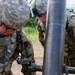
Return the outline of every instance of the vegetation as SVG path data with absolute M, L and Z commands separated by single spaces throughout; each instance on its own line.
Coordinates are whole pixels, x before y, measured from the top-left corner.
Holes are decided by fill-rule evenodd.
M 31 39 L 32 43 L 35 44 L 33 43 L 38 43 L 38 33 L 35 27 L 31 27 L 25 26 L 27 27 L 23 27 L 24 30 L 29 39 Z
M 28 37 L 32 42 L 34 45 L 34 43 L 38 43 L 38 32 L 35 25 L 34 24 L 35 18 L 33 18 L 32 19 L 31 14 L 28 22 L 23 28 L 23 29 Z

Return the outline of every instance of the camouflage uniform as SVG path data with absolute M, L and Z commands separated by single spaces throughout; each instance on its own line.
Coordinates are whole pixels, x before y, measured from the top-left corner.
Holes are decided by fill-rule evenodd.
M 40 20 L 36 18 L 37 20 L 35 24 L 37 28 L 38 32 L 38 38 L 40 42 L 44 49 L 45 39 L 45 28 L 46 28 L 44 24 L 43 26 L 43 24 Z
M 65 32 L 65 39 L 64 52 L 64 63 L 69 66 L 75 66 L 75 13 L 69 9 L 67 9 L 66 12 L 66 17 L 65 21 L 66 19 Z M 35 17 L 39 17 L 40 15 L 40 14 L 48 12 L 47 11 L 47 0 L 43 0 L 45 1 L 41 0 L 40 1 L 38 0 L 36 2 L 36 6 L 34 7 L 33 12 L 35 16 Z M 40 37 L 42 38 L 41 35 Z M 36 13 L 36 11 L 37 11 L 37 12 Z M 43 34 L 43 33 L 42 32 L 42 34 Z
M 33 11 L 33 13 L 36 18 L 37 19 L 38 19 L 36 22 L 38 33 L 38 37 L 40 42 L 44 49 L 45 41 L 45 33 L 46 25 L 44 25 L 38 18 L 38 14 L 40 17 L 40 14 L 47 12 L 47 1 L 45 0 L 44 1 L 42 0 L 38 1 L 40 0 L 36 0 L 36 6 L 32 9 Z
M 15 32 L 11 35 L 9 35 L 7 36 L 0 33 L 0 75 L 12 75 L 11 69 L 13 61 L 17 59 L 20 53 L 22 53 L 22 51 L 23 51 L 25 47 L 25 43 L 29 42 L 28 43 L 28 51 L 26 51 L 25 59 L 26 58 L 31 60 L 31 62 L 35 63 L 34 54 L 33 47 L 31 41 L 27 38 L 25 34 L 22 30 L 21 27 L 22 29 L 22 25 L 26 24 L 27 20 L 28 22 L 29 14 L 29 8 L 25 0 L 0 0 L 0 26 L 3 22 L 4 25 L 14 28 L 12 29 L 15 29 Z M 26 75 L 34 75 L 36 74 L 28 71 Z
M 73 12 L 69 10 L 67 10 L 67 16 L 66 14 L 67 18 L 66 25 L 65 31 L 66 29 L 65 34 L 65 44 L 64 53 L 65 51 L 64 56 L 64 63 L 68 65 L 69 66 L 75 66 L 75 16 L 74 12 Z

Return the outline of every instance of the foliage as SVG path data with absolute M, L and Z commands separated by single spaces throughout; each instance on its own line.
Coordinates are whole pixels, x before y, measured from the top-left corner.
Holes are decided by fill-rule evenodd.
M 26 26 L 30 27 L 34 27 L 35 25 L 34 26 L 35 18 L 31 16 L 31 13 L 29 19 L 29 20 L 26 25 Z
M 31 27 L 30 25 L 26 25 L 28 26 L 23 27 L 23 29 L 28 37 L 32 42 L 34 44 L 35 44 L 39 43 L 38 38 L 38 32 L 35 26 L 33 26 Z
M 23 29 L 28 37 L 32 42 L 33 43 L 38 43 L 38 34 L 35 24 L 34 26 L 35 18 L 31 17 L 31 13 L 30 16 L 28 23 L 23 27 Z

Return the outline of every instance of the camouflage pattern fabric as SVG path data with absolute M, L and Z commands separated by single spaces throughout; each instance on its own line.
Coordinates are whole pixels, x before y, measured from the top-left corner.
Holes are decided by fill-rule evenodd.
M 8 26 L 13 28 L 16 29 L 23 27 L 21 26 L 24 25 L 27 23 L 29 16 L 29 12 L 30 14 L 28 5 L 26 1 L 27 0 L 0 0 L 0 24 L 3 23 L 6 25 L 8 25 Z
M 32 60 L 32 62 L 35 62 L 34 57 L 34 52 L 33 47 L 31 42 L 25 34 L 23 30 L 22 32 L 22 38 L 23 44 L 26 40 L 27 41 L 29 42 L 29 46 L 28 55 L 26 57 Z
M 36 23 L 35 22 L 38 32 L 38 38 L 40 42 L 44 49 L 45 39 L 45 25 L 43 25 L 41 21 L 38 19 Z M 36 17 L 36 19 L 37 19 L 37 18 Z
M 72 67 L 72 66 L 75 67 L 75 16 L 72 16 L 72 18 L 71 16 L 66 24 L 65 38 L 65 44 L 64 47 L 65 45 L 64 50 L 64 64 L 65 64 Z M 46 33 L 42 32 L 42 29 L 40 25 L 41 23 L 40 21 L 37 25 L 37 29 L 39 33 L 38 32 L 38 37 L 40 42 L 43 47 L 44 47 L 45 41 L 45 34 Z M 42 28 L 44 26 L 43 24 Z M 68 28 L 67 26 L 68 24 Z
M 28 41 L 30 45 L 29 44 L 29 49 L 27 54 L 26 57 L 27 59 L 31 60 L 32 63 L 35 63 L 34 54 L 33 46 L 31 42 L 22 30 L 22 39 L 23 43 L 26 41 Z M 36 75 L 36 73 L 34 72 L 30 72 L 30 71 L 25 75 Z
M 74 68 L 75 64 L 75 15 L 73 11 L 73 13 L 68 9 L 66 12 L 66 22 L 65 35 L 65 43 L 64 47 L 65 45 L 64 50 L 64 63 L 69 66 L 73 66 Z M 41 24 L 41 23 L 38 19 L 37 24 L 37 29 L 39 33 L 38 35 L 40 43 L 41 43 L 44 48 L 45 38 L 45 33 L 42 32 L 42 28 L 44 26 L 46 25 Z M 45 31 L 45 30 L 44 29 L 44 31 Z M 41 27 L 41 26 L 42 26 L 42 27 Z
M 40 14 L 43 13 L 47 12 L 47 0 L 36 0 L 36 8 Z
M 7 38 L 5 37 L 5 41 L 4 38 L 3 39 L 0 37 L 0 40 L 4 41 L 4 43 L 0 44 L 0 46 L 2 46 L 2 47 L 0 48 L 1 53 L 3 54 L 4 50 L 2 50 L 2 49 L 5 49 L 6 50 L 5 52 L 7 55 L 4 54 L 6 58 L 6 60 L 4 58 L 1 58 L 2 55 L 0 56 L 0 75 L 13 75 L 13 73 L 11 72 L 11 67 L 14 60 L 16 60 L 19 57 L 19 53 L 22 53 L 23 50 L 26 50 L 24 49 L 25 48 L 25 45 L 24 44 L 25 44 L 25 42 L 28 42 L 29 43 L 28 50 L 26 51 L 26 53 L 25 53 L 26 55 L 24 57 L 30 60 L 31 60 L 32 63 L 35 63 L 35 59 L 34 59 L 34 50 L 33 50 L 33 47 L 31 41 L 27 37 L 25 34 L 22 30 L 17 30 L 14 34 L 11 35 L 11 36 L 7 36 Z M 34 72 L 27 71 L 27 74 L 26 75 L 36 75 L 36 73 Z M 3 47 L 6 47 L 4 43 L 6 42 L 7 45 L 7 48 L 3 48 Z M 13 36 L 15 36 L 16 37 L 15 40 L 15 41 Z M 16 48 L 14 48 L 15 43 L 16 43 L 16 46 L 15 46 Z M 8 41 L 8 44 L 7 44 L 7 41 Z M 10 39 L 8 39 L 10 37 Z M 11 44 L 9 45 L 9 43 Z M 18 32 L 19 32 L 19 35 Z M 16 34 L 16 35 L 13 35 Z M 19 39 L 17 40 L 17 39 Z M 16 42 L 14 43 L 14 42 Z M 10 52 L 8 53 L 8 52 Z M 8 61 L 7 60 L 8 59 Z M 19 40 L 19 41 L 18 41 Z M 2 45 L 3 45 L 3 46 Z M 1 48 L 2 48 L 2 49 Z M 10 53 L 10 54 L 9 54 Z M 9 56 L 9 57 L 8 56 Z M 7 57 L 8 57 L 8 58 Z M 3 66 L 2 65 L 3 65 Z
M 7 36 L 3 36 L 2 39 L 4 38 L 6 39 L 4 40 L 2 40 L 1 39 L 1 36 L 0 39 L 1 40 L 2 42 L 1 44 L 4 42 L 7 42 L 5 47 L 7 48 L 3 48 L 1 46 L 2 50 L 1 48 L 0 50 L 3 54 L 4 49 L 7 50 L 6 53 L 7 55 L 4 54 L 7 60 L 3 60 L 4 58 L 1 59 L 4 61 L 0 61 L 1 62 L 0 65 L 0 75 L 12 75 L 11 71 L 10 71 L 13 61 L 17 59 L 19 55 L 20 52 L 21 54 L 22 50 L 23 52 L 24 46 L 25 41 L 28 41 L 29 42 L 29 46 L 28 51 L 25 57 L 26 58 L 31 60 L 31 62 L 35 63 L 34 54 L 33 47 L 30 40 L 28 39 L 24 33 L 25 32 L 23 32 L 19 29 L 21 29 L 23 25 L 27 23 L 29 16 L 29 12 L 30 14 L 28 5 L 26 1 L 27 0 L 0 0 L 0 25 L 3 23 L 4 24 L 11 28 L 13 28 L 17 30 L 14 32 L 16 35 L 18 30 L 19 31 L 20 31 L 18 34 L 20 36 L 15 35 L 15 36 L 13 39 L 12 36 L 14 36 L 14 34 Z M 26 75 L 34 75 L 37 73 L 33 72 L 28 72 L 30 71 L 26 72 L 29 73 Z M 5 64 L 7 61 L 12 63 L 8 63 L 8 65 L 5 65 Z M 10 53 L 9 55 L 7 52 L 7 51 Z M 20 40 L 21 40 L 23 41 L 21 43 Z M 18 38 L 19 40 L 18 42 L 17 40 Z M 1 64 L 5 63 L 4 64 L 4 65 Z M 21 35 L 21 38 L 20 37 Z M 4 47 L 4 45 L 3 46 Z
M 22 52 L 24 48 L 24 44 L 25 42 L 29 42 L 29 45 L 27 53 L 26 51 L 27 55 L 26 53 L 25 58 L 29 59 L 29 61 L 30 59 L 32 63 L 35 63 L 34 54 L 33 46 L 31 42 L 26 35 L 24 31 L 20 31 L 19 33 L 21 33 L 21 39 L 19 39 L 23 41 L 17 45 L 17 50 L 16 48 L 17 52 L 16 50 L 15 53 L 13 57 L 12 56 L 11 61 L 17 60 L 16 59 L 18 56 L 18 52 Z M 36 73 L 35 72 L 31 72 L 29 71 L 25 74 L 28 75 L 36 75 Z
M 64 48 L 65 51 L 64 56 L 65 54 L 64 59 L 64 63 L 69 66 L 75 66 L 75 15 L 74 15 L 70 16 L 70 17 L 67 22 L 66 24 L 66 28 L 65 39 L 65 50 Z
M 69 9 L 67 9 L 66 12 L 66 18 L 65 16 L 66 20 L 65 18 L 66 22 L 65 28 L 66 26 L 65 31 L 65 43 L 64 47 L 65 45 L 64 50 L 64 63 L 69 66 L 75 66 L 75 13 Z M 40 14 L 47 12 L 47 1 L 49 0 L 39 0 L 41 1 L 37 0 L 36 3 L 36 7 L 35 7 L 38 11 L 39 13 L 40 11 Z M 43 37 L 43 33 L 42 32 L 42 37 L 40 33 L 39 37 L 40 35 L 39 39 L 42 41 Z M 40 38 L 40 36 L 42 38 L 41 40 Z M 40 29 L 39 27 L 38 29 Z

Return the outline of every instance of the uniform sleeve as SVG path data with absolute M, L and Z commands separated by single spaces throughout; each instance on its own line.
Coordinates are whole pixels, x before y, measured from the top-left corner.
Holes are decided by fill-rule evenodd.
M 26 43 L 28 43 L 28 51 L 25 52 L 27 53 L 26 56 L 27 58 L 31 60 L 33 61 L 31 62 L 35 62 L 34 56 L 34 52 L 32 43 L 29 38 L 28 38 L 23 30 L 22 31 L 22 35 L 23 47 L 24 50 L 25 46 L 27 46 Z

